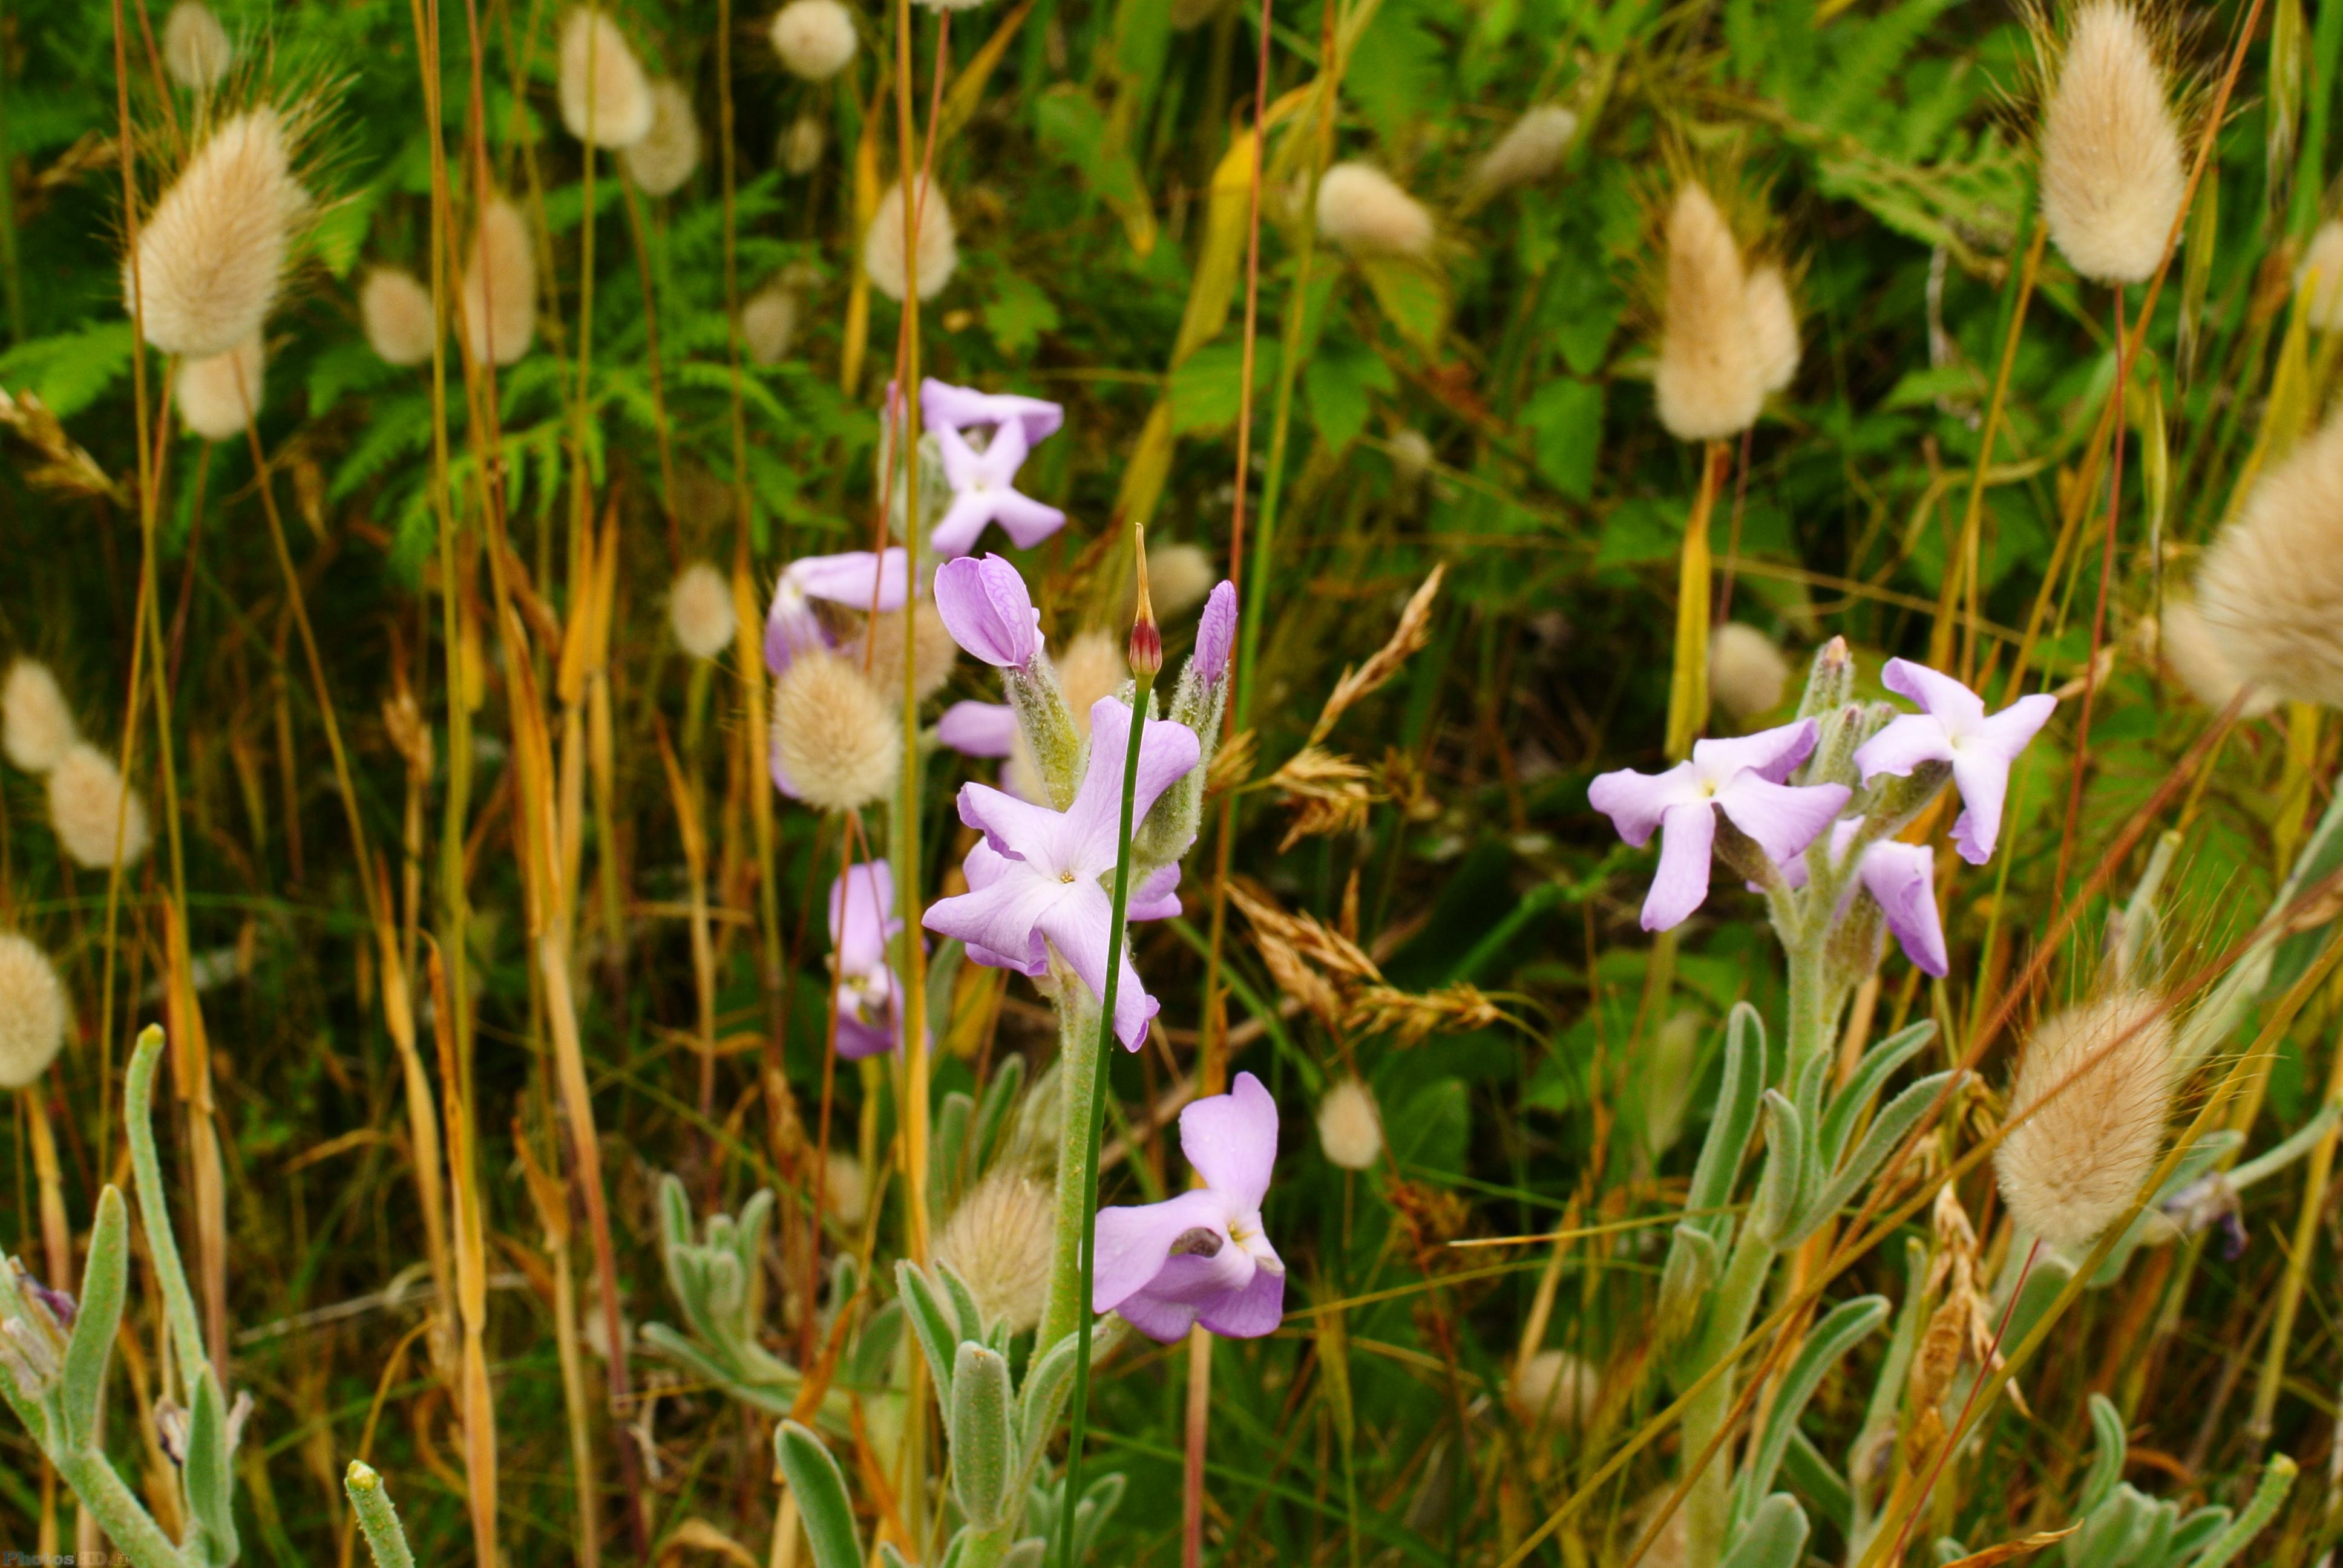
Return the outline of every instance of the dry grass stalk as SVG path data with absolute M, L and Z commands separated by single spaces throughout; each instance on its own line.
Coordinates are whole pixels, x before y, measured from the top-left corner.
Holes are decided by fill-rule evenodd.
M 1363 666 L 1344 668 L 1310 734 L 1311 746 L 1323 739 L 1344 711 L 1391 680 L 1410 657 L 1428 644 L 1432 603 L 1444 577 L 1445 565 L 1436 566 L 1410 598 L 1391 638 Z
M 1278 849 L 1281 855 L 1304 837 L 1360 831 L 1365 827 L 1371 807 L 1386 797 L 1371 783 L 1374 776 L 1368 768 L 1312 744 L 1294 755 L 1267 782 L 1280 792 L 1281 801 L 1296 814 Z
M 120 507 L 128 506 L 127 493 L 86 450 L 66 435 L 61 422 L 35 392 L 27 390 L 12 395 L 0 387 L 0 425 L 13 431 L 38 454 L 40 460 L 25 467 L 23 476 L 29 487 L 52 494 L 100 498 Z

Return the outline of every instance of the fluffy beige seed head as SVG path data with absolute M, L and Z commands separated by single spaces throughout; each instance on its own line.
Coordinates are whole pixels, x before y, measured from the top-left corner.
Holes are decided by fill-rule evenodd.
M 904 188 L 900 181 L 886 190 L 867 232 L 863 252 L 864 267 L 873 286 L 889 297 L 901 302 L 906 289 Z M 950 280 L 959 262 L 953 218 L 942 191 L 930 187 L 920 208 L 915 282 L 921 300 L 932 298 Z
M 1005 1322 L 1011 1335 L 1030 1331 L 1039 1322 L 1048 1288 L 1054 1244 L 1055 1201 L 1050 1190 L 1021 1171 L 996 1169 L 976 1184 L 945 1224 L 935 1252 L 939 1261 L 949 1264 L 965 1282 L 988 1322 Z
M 1173 543 L 1151 548 L 1148 551 L 1148 574 L 1151 604 L 1159 618 L 1167 621 L 1179 618 L 1202 602 L 1219 579 L 1215 564 L 1208 552 L 1192 544 Z
M 166 72 L 181 85 L 198 92 L 209 91 L 224 76 L 233 60 L 233 46 L 227 33 L 215 14 L 200 0 L 180 0 L 170 10 L 164 25 L 161 48 Z
M 895 784 L 900 759 L 901 735 L 895 709 L 854 665 L 835 655 L 814 653 L 795 658 L 776 685 L 772 719 L 772 745 L 775 761 L 806 803 L 820 809 L 850 810 L 883 796 Z
M 534 336 L 537 305 L 537 267 L 529 226 L 518 207 L 500 196 L 484 205 L 458 294 L 458 310 L 468 349 L 476 359 L 501 366 L 514 364 L 528 351 Z
M 1403 489 L 1413 492 L 1431 468 L 1434 456 L 1430 439 L 1419 429 L 1410 426 L 1397 432 L 1389 442 L 1388 455 L 1393 464 L 1395 477 Z
M 713 659 L 733 642 L 738 628 L 737 613 L 729 582 L 718 568 L 704 560 L 688 566 L 676 578 L 670 592 L 670 624 L 678 644 L 691 657 L 703 660 Z
M 1784 698 L 1791 674 L 1787 659 L 1767 635 L 1743 622 L 1727 622 L 1715 628 L 1711 636 L 1709 681 L 1712 699 L 1717 707 L 1736 722 L 1745 722 L 1778 708 Z
M 682 186 L 695 171 L 701 154 L 701 135 L 689 94 L 678 81 L 660 78 L 649 87 L 653 112 L 650 130 L 641 141 L 625 150 L 621 156 L 628 173 L 640 189 L 653 196 L 666 196 Z
M 65 990 L 47 956 L 25 936 L 0 932 L 0 1091 L 27 1088 L 40 1078 L 63 1048 L 68 1018 Z
M 1316 1121 L 1322 1150 L 1331 1163 L 1346 1170 L 1363 1171 L 1373 1167 L 1382 1151 L 1383 1141 L 1379 1111 L 1371 1091 L 1356 1078 L 1347 1076 L 1332 1085 L 1319 1104 Z
M 2142 281 L 2155 270 L 2185 196 L 2186 177 L 2181 144 L 2168 101 L 2165 75 L 2135 10 L 2124 0 L 2089 0 L 2077 11 L 2045 118 L 2040 145 L 2040 198 L 2051 237 L 2076 271 L 2097 281 L 2124 283 Z
M 2156 995 L 2134 990 L 2073 1008 L 2039 1024 L 2026 1047 L 2009 1098 L 2008 1121 L 2035 1112 L 2007 1133 L 1995 1154 L 2000 1191 L 2015 1221 L 2054 1245 L 2074 1247 L 2088 1242 L 2123 1212 L 2153 1170 L 2163 1141 L 2171 1092 L 2171 1028 Z
M 865 669 L 872 686 L 892 702 L 899 703 L 903 688 L 902 660 L 904 638 L 903 613 L 900 610 L 882 613 L 876 620 L 875 647 L 869 647 L 872 638 L 860 634 L 846 645 L 845 657 L 860 669 Z M 933 601 L 927 599 L 917 600 L 914 628 L 915 691 L 920 701 L 934 694 L 950 678 L 960 651 Z
M 820 81 L 834 75 L 852 59 L 858 47 L 853 17 L 839 0 L 791 0 L 774 17 L 770 29 L 771 45 L 789 71 L 807 80 Z
M 135 255 L 124 266 L 125 302 L 140 320 L 146 341 L 162 352 L 195 357 L 224 352 L 258 330 L 276 298 L 289 251 L 289 229 L 307 206 L 307 196 L 291 174 L 287 127 L 275 111 L 264 106 L 224 122 L 194 156 L 141 226 Z
M 826 1208 L 840 1226 L 851 1231 L 860 1227 L 868 1216 L 868 1183 L 864 1169 L 856 1155 L 833 1150 L 828 1159 L 824 1182 Z
M 2297 275 L 2297 288 L 2309 292 L 2307 307 L 2309 326 L 2325 334 L 2343 329 L 2343 220 L 2330 218 L 2320 225 L 2311 240 Z
M 780 138 L 779 155 L 785 169 L 792 175 L 805 175 L 819 165 L 826 145 L 826 135 L 821 121 L 811 113 L 801 113 L 785 128 Z
M 1436 234 L 1432 215 L 1381 169 L 1363 162 L 1345 161 L 1328 169 L 1320 181 L 1315 206 L 1318 231 L 1329 241 L 1351 255 L 1422 256 L 1430 250 Z
M 429 290 L 412 274 L 398 268 L 378 267 L 370 272 L 358 296 L 361 316 L 369 345 L 381 358 L 395 366 L 412 366 L 429 359 L 437 332 L 436 316 Z
M 2242 683 L 2193 600 L 2176 598 L 2169 599 L 2157 629 L 2157 648 L 2181 683 L 2200 704 L 2217 712 L 2226 708 Z M 2266 688 L 2256 687 L 2240 708 L 2241 719 L 2258 719 L 2276 709 L 2278 699 Z
M 1802 356 L 1796 317 L 1785 277 L 1778 267 L 1768 265 L 1751 273 L 1746 286 L 1746 307 L 1758 364 L 1759 379 L 1765 393 L 1785 390 L 1795 377 Z
M 67 749 L 47 779 L 52 827 L 62 848 L 75 863 L 93 869 L 114 866 L 119 829 L 120 863 L 126 868 L 142 859 L 152 842 L 146 809 L 137 792 L 128 789 L 113 760 L 87 742 L 76 742 Z
M 1688 181 L 1678 189 L 1667 219 L 1664 314 L 1654 384 L 1658 413 L 1664 427 L 1681 440 L 1720 440 L 1746 429 L 1756 418 L 1765 390 L 1760 348 L 1750 317 L 1747 285 L 1736 241 L 1710 194 L 1697 182 Z
M 1594 1412 L 1601 1381 L 1595 1369 L 1583 1359 L 1564 1351 L 1550 1349 L 1538 1352 L 1514 1372 L 1507 1390 L 1507 1403 L 1516 1415 L 1534 1430 L 1577 1427 Z
M 574 137 L 597 146 L 628 148 L 641 142 L 652 130 L 655 110 L 648 78 L 619 27 L 606 14 L 592 6 L 581 6 L 566 16 L 558 42 L 558 99 L 563 124 Z
M 29 773 L 44 774 L 55 767 L 79 739 L 77 726 L 61 689 L 49 667 L 35 659 L 20 658 L 10 666 L 5 682 L 0 684 L 0 743 L 11 762 Z
M 799 323 L 801 309 L 795 291 L 778 280 L 762 287 L 741 307 L 740 327 L 743 341 L 751 364 L 769 366 L 779 363 L 788 357 Z
M 219 441 L 241 437 L 262 406 L 265 390 L 265 347 L 257 332 L 236 347 L 222 354 L 181 360 L 175 368 L 173 394 L 186 431 L 206 440 Z
M 2343 707 L 2343 415 L 2337 416 L 2259 479 L 2237 518 L 2222 530 L 2206 554 L 2197 579 L 2197 606 L 2215 648 L 2237 679 L 2254 681 L 2279 699 Z
M 1577 134 L 1580 121 L 1572 110 L 1557 105 L 1541 105 L 1527 111 L 1483 156 L 1472 176 L 1472 186 L 1481 193 L 1491 193 L 1544 179 L 1554 172 Z

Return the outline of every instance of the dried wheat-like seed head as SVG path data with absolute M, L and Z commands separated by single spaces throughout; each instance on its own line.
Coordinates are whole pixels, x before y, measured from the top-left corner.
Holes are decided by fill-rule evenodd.
M 142 859 L 152 843 L 147 812 L 140 797 L 127 788 L 113 760 L 87 742 L 76 742 L 66 750 L 48 777 L 48 797 L 52 826 L 61 847 L 75 862 L 87 869 L 106 869 L 116 863 L 117 833 L 121 865 L 126 868 Z
M 1051 1191 L 1022 1171 L 997 1167 L 972 1189 L 945 1223 L 935 1251 L 938 1261 L 950 1265 L 967 1285 L 988 1322 L 1005 1322 L 1011 1335 L 1030 1331 L 1040 1322 L 1049 1284 L 1053 1252 L 1056 1206 Z
M 1801 349 L 1795 313 L 1781 267 L 1765 264 L 1749 274 L 1745 300 L 1755 348 L 1761 385 L 1767 393 L 1783 391 L 1793 382 L 1799 364 Z
M 663 78 L 651 84 L 649 90 L 653 111 L 650 129 L 642 140 L 626 149 L 620 156 L 628 173 L 640 190 L 653 196 L 666 196 L 681 187 L 695 171 L 701 155 L 702 138 L 689 93 L 678 81 Z
M 2237 518 L 2223 528 L 2203 558 L 2197 581 L 2197 607 L 2212 645 L 2237 679 L 2253 681 L 2279 699 L 2343 706 L 2343 416 L 2337 416 L 2260 478 Z
M 795 291 L 779 280 L 767 284 L 741 306 L 740 333 L 750 362 L 760 367 L 778 364 L 787 357 L 799 322 L 801 306 Z
M 2194 601 L 2176 596 L 2167 600 L 2165 611 L 2156 626 L 2156 647 L 2177 677 L 2199 703 L 2217 712 L 2226 708 L 2243 684 Z M 2279 699 L 2266 688 L 2257 687 L 2240 708 L 2240 719 L 2258 719 L 2274 710 Z
M 591 146 L 626 149 L 642 141 L 651 131 L 655 111 L 649 82 L 640 64 L 618 25 L 608 15 L 593 6 L 579 6 L 564 19 L 558 47 L 558 88 L 562 121 L 572 136 Z
M 1316 1122 L 1322 1151 L 1332 1164 L 1346 1170 L 1362 1171 L 1371 1168 L 1382 1153 L 1383 1139 L 1380 1114 L 1372 1091 L 1356 1077 L 1344 1077 L 1330 1088 L 1319 1104 Z
M 430 357 L 437 333 L 436 313 L 429 290 L 411 273 L 394 267 L 378 267 L 370 272 L 359 294 L 360 313 L 370 347 L 386 362 L 401 367 L 420 364 Z
M 1709 680 L 1711 697 L 1715 705 L 1736 722 L 1744 722 L 1779 708 L 1786 691 L 1791 671 L 1787 659 L 1772 639 L 1757 628 L 1744 623 L 1728 621 L 1714 628 L 1711 638 Z
M 1328 168 L 1319 182 L 1315 211 L 1319 232 L 1338 247 L 1356 256 L 1395 256 L 1420 257 L 1430 252 L 1437 231 L 1430 213 L 1381 169 L 1363 162 L 1345 161 Z
M 903 186 L 900 182 L 890 186 L 882 196 L 865 236 L 863 265 L 872 285 L 890 298 L 903 300 L 909 277 L 905 259 L 906 225 Z M 942 192 L 929 185 L 924 199 L 919 204 L 916 284 L 921 300 L 932 298 L 948 284 L 959 262 L 953 217 Z
M 529 226 L 518 206 L 499 196 L 484 205 L 458 293 L 458 312 L 468 349 L 476 360 L 505 367 L 518 361 L 528 350 L 534 337 L 537 307 L 537 263 Z
M 173 396 L 186 431 L 206 440 L 219 441 L 241 437 L 258 412 L 264 395 L 266 356 L 262 337 L 257 332 L 226 353 L 180 360 L 174 369 Z
M 895 710 L 857 668 L 833 654 L 807 654 L 794 659 L 776 685 L 772 715 L 772 746 L 775 764 L 805 802 L 820 809 L 850 810 L 882 797 L 895 783 L 901 755 L 902 735 Z
M 2322 223 L 2314 234 L 2297 273 L 2297 287 L 2308 293 L 2306 306 L 2310 327 L 2325 334 L 2343 329 L 2343 220 L 2331 218 Z
M 225 352 L 259 329 L 278 292 L 289 253 L 291 227 L 306 209 L 308 198 L 292 174 L 287 122 L 273 109 L 264 106 L 232 117 L 210 136 L 149 213 L 124 269 L 125 297 L 150 345 L 166 353 L 196 357 Z
M 703 660 L 713 659 L 733 642 L 738 629 L 737 612 L 729 581 L 714 565 L 699 560 L 687 567 L 672 585 L 669 605 L 671 627 L 679 645 L 691 657 Z
M 55 768 L 80 738 L 73 713 L 52 670 L 43 662 L 22 657 L 10 665 L 5 682 L 0 682 L 0 745 L 13 764 L 29 773 L 44 774 Z
M 35 1082 L 58 1055 L 64 1044 L 68 1020 L 68 1009 L 65 990 L 48 957 L 28 939 L 15 932 L 0 933 L 0 1090 L 19 1090 Z
M 852 59 L 857 50 L 857 35 L 851 14 L 837 0 L 791 0 L 775 15 L 769 34 L 773 47 L 785 67 L 803 79 L 820 81 L 834 75 Z
M 2087 0 L 2074 14 L 2043 125 L 2039 154 L 2042 207 L 2053 241 L 2077 272 L 2095 280 L 2119 284 L 2144 280 L 2156 269 L 2185 197 L 2187 178 L 2180 139 L 2170 105 L 2166 73 L 2135 8 L 2125 0 Z
M 1687 441 L 1716 440 L 1738 434 L 1754 423 L 1763 402 L 1766 366 L 1750 315 L 1748 286 L 1737 242 L 1715 200 L 1701 183 L 1687 179 L 1676 192 L 1665 223 L 1666 254 L 1664 317 L 1654 384 L 1659 417 L 1672 435 Z
M 200 0 L 177 0 L 166 19 L 160 45 L 166 72 L 181 85 L 197 92 L 206 92 L 217 85 L 232 64 L 234 51 L 230 37 L 214 12 Z
M 2172 1088 L 2171 1027 L 2157 996 L 2134 990 L 2069 1009 L 2038 1025 L 2026 1047 L 2009 1099 L 2008 1116 L 2014 1126 L 1995 1153 L 2001 1193 L 2016 1222 L 2056 1246 L 2079 1246 L 2094 1239 L 2125 1211 L 2154 1169 L 2164 1138 Z
M 1542 105 L 1526 111 L 1483 156 L 1471 176 L 1471 187 L 1486 195 L 1544 179 L 1556 170 L 1580 128 L 1578 117 L 1571 109 L 1556 105 Z

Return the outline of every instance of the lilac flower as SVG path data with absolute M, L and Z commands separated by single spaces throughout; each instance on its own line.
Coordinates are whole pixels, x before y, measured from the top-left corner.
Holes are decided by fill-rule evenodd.
M 962 556 L 939 566 L 932 579 L 935 602 L 947 630 L 962 648 L 980 660 L 1001 668 L 1022 668 L 1031 664 L 1042 646 L 1038 626 L 1040 612 L 1032 604 L 1027 585 L 1013 565 L 995 553 L 980 558 Z
M 1190 668 L 1207 687 L 1220 681 L 1226 674 L 1237 628 L 1238 612 L 1234 585 L 1224 578 L 1210 592 L 1201 616 Z
M 1038 398 L 1009 394 L 986 394 L 976 389 L 950 385 L 925 377 L 921 384 L 922 421 L 931 429 L 950 428 L 958 431 L 979 426 L 999 427 L 1013 422 L 1020 426 L 1029 447 L 1054 433 L 1063 423 L 1062 406 Z
M 1908 660 L 1889 659 L 1882 673 L 1883 685 L 1919 704 L 1922 713 L 1899 716 L 1855 751 L 1854 758 L 1866 783 L 1878 774 L 1907 776 L 1923 761 L 1948 762 L 1966 809 L 1954 825 L 1952 837 L 1963 858 L 1972 864 L 1985 864 L 1996 846 L 2010 766 L 2048 719 L 2056 699 L 2042 694 L 2025 696 L 1999 713 L 1987 718 L 1981 699 L 1953 678 Z
M 901 608 L 906 597 L 909 571 L 905 549 L 894 547 L 880 554 L 860 551 L 799 558 L 786 568 L 776 586 L 767 624 L 764 652 L 768 669 L 778 678 L 799 653 L 831 648 L 831 639 L 811 601 L 818 598 L 867 613 L 874 608 L 881 613 Z
M 1038 977 L 1046 972 L 1051 947 L 1095 996 L 1103 997 L 1113 908 L 1108 885 L 1116 862 L 1123 767 L 1132 714 L 1117 700 L 1106 697 L 1093 705 L 1089 767 L 1071 807 L 1063 813 L 1022 801 L 997 789 L 972 783 L 962 786 L 959 804 L 963 823 L 981 830 L 1001 864 L 984 864 L 980 886 L 976 855 L 970 855 L 970 893 L 935 901 L 922 919 L 927 929 L 961 940 L 978 960 Z M 1193 731 L 1167 720 L 1148 720 L 1143 728 L 1135 783 L 1134 823 L 1139 822 L 1166 789 L 1199 763 L 1199 744 Z M 1125 950 L 1113 1025 L 1126 1048 L 1137 1050 L 1159 1004 L 1144 989 Z M 1143 897 L 1157 890 L 1151 882 L 1133 890 Z
M 1948 973 L 1947 950 L 1935 896 L 1933 850 L 1926 846 L 1885 839 L 1865 846 L 1855 870 L 1860 882 L 1877 903 L 1906 956 L 1924 972 L 1941 980 Z M 1846 852 L 1862 825 L 1859 819 L 1849 817 L 1834 824 L 1830 852 L 1834 863 L 1843 867 Z M 1780 865 L 1783 879 L 1792 889 L 1805 886 L 1809 874 L 1803 855 Z
M 1196 1323 L 1227 1337 L 1256 1338 L 1273 1332 L 1282 1320 L 1285 1269 L 1262 1231 L 1261 1206 L 1272 1173 L 1280 1126 L 1274 1101 L 1252 1073 L 1240 1072 L 1231 1093 L 1195 1101 L 1181 1113 L 1182 1147 L 1206 1185 L 1160 1203 L 1101 1210 L 1094 1237 L 1093 1311 L 1115 1312 L 1159 1342 L 1176 1342 Z
M 837 1049 L 841 1059 L 857 1060 L 895 1050 L 899 1044 L 904 999 L 901 985 L 887 961 L 887 943 L 902 930 L 902 920 L 892 918 L 894 888 L 889 861 L 880 859 L 850 867 L 830 889 L 829 922 L 834 947 Z
M 937 738 L 942 744 L 966 756 L 984 758 L 1006 758 L 1012 754 L 1018 735 L 1018 723 L 1014 710 L 1006 704 L 965 700 L 954 703 L 941 716 L 937 726 Z
M 1126 920 L 1136 921 L 1172 918 L 1182 912 L 1177 891 L 1181 867 L 1175 862 L 1158 869 L 1131 890 Z M 995 849 L 988 839 L 979 839 L 963 861 L 962 872 L 971 893 L 988 890 L 999 883 L 1015 862 Z M 1036 942 L 1017 956 L 996 951 L 963 938 L 964 950 L 970 960 L 985 966 L 1011 970 L 1038 980 L 1048 973 L 1047 950 Z
M 936 554 L 948 558 L 968 555 L 989 523 L 999 522 L 1019 548 L 1031 548 L 1053 533 L 1066 522 L 1064 512 L 1028 498 L 1013 487 L 1014 477 L 1031 448 L 1024 424 L 1015 420 L 998 426 L 982 452 L 974 449 L 960 432 L 945 424 L 935 430 L 944 475 L 954 494 L 952 501 L 930 536 Z
M 1642 911 L 1641 926 L 1651 932 L 1670 929 L 1689 916 L 1704 900 L 1709 885 L 1717 808 L 1778 863 L 1793 859 L 1826 829 L 1851 795 L 1843 784 L 1791 787 L 1783 781 L 1815 749 L 1818 726 L 1810 719 L 1743 738 L 1696 741 L 1690 759 L 1655 776 L 1624 769 L 1599 776 L 1589 788 L 1590 805 L 1610 817 L 1625 842 L 1640 848 L 1657 829 L 1664 837 L 1659 867 Z

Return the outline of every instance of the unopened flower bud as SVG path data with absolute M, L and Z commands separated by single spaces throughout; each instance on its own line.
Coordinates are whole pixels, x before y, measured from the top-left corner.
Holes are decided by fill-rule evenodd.
M 1007 670 L 1031 666 L 1040 649 L 1039 616 L 1022 578 L 1011 564 L 995 553 L 980 557 L 962 557 L 940 566 L 933 580 L 934 601 L 944 626 L 960 647 L 981 661 Z
M 1842 708 L 1851 699 L 1854 682 L 1854 659 L 1844 636 L 1835 637 L 1816 650 L 1811 666 L 1808 682 L 1795 717 L 1802 718 L 1817 717 L 1833 709 Z

